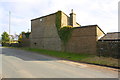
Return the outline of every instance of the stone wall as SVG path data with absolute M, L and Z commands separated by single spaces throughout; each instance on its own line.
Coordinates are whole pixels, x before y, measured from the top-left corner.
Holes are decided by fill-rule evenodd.
M 39 18 L 41 19 L 36 19 L 31 21 L 32 30 L 31 37 L 31 47 L 36 48 L 46 49 L 51 50 L 55 50 L 60 51 L 61 49 L 61 41 L 58 35 L 57 28 L 56 27 L 56 23 L 55 25 L 56 21 L 56 14 L 52 14 L 44 17 Z
M 52 14 L 45 16 L 35 19 L 31 20 L 31 41 L 30 46 L 33 48 L 47 49 L 49 50 L 64 51 L 78 53 L 89 53 L 94 54 L 98 52 L 96 52 L 97 48 L 96 45 L 97 45 L 96 43 L 99 37 L 102 37 L 100 36 L 104 35 L 104 31 L 103 33 L 100 28 L 96 25 L 90 26 L 76 27 L 74 27 L 71 37 L 66 46 L 64 46 L 58 34 L 57 28 L 56 25 L 56 13 Z M 65 13 L 61 12 L 62 13 L 61 16 L 60 26 L 62 27 L 64 26 L 68 26 L 70 21 L 69 19 L 70 19 Z M 80 26 L 80 25 L 76 23 L 77 26 L 79 25 Z
M 30 47 L 30 39 L 28 38 L 23 38 L 19 44 L 21 47 Z
M 100 31 L 96 29 L 100 29 L 96 27 L 98 26 L 90 26 L 92 27 L 88 26 L 90 27 L 80 27 L 73 30 L 71 38 L 68 43 L 66 47 L 66 51 L 68 52 L 83 53 L 87 53 L 96 54 L 97 52 L 96 51 L 97 49 L 96 44 L 98 35 L 99 36 L 105 34 L 101 32 L 98 32 L 99 33 L 101 34 L 97 34 L 97 32 L 98 31 Z
M 97 30 L 95 31 L 97 31 L 96 36 L 97 34 L 97 41 L 106 34 L 98 27 L 97 26 Z
M 69 18 L 66 14 L 62 12 L 61 17 L 61 27 L 63 27 L 69 25 Z
M 119 46 L 120 42 L 118 41 L 98 41 L 97 44 L 97 48 L 98 56 L 112 57 L 116 58 L 120 58 L 120 54 L 119 53 L 120 47 Z
M 70 16 L 67 16 L 64 12 L 60 12 L 62 13 L 61 16 L 61 27 L 68 26 L 72 26 L 70 22 L 70 18 L 71 20 Z M 72 27 L 80 27 L 80 25 L 74 22 L 74 26 Z M 76 15 L 74 18 L 76 19 Z M 76 21 L 76 20 L 75 19 L 75 21 Z

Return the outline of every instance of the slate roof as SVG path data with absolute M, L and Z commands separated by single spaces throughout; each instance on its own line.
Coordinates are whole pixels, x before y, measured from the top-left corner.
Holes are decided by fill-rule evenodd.
M 113 32 L 105 34 L 105 36 L 104 36 L 99 40 L 102 41 L 100 40 L 105 41 L 120 41 L 120 32 Z

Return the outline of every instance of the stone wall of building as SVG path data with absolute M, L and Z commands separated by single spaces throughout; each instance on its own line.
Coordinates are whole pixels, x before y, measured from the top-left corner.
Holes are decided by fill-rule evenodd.
M 53 14 L 52 14 L 45 16 L 35 19 L 31 20 L 31 33 L 30 46 L 33 48 L 47 49 L 49 50 L 64 51 L 78 53 L 89 53 L 93 54 L 98 52 L 96 52 L 97 48 L 97 43 L 96 43 L 99 37 L 103 36 L 104 34 L 104 32 L 96 25 L 86 26 L 78 27 L 74 27 L 71 37 L 66 45 L 67 46 L 64 46 L 58 34 L 57 28 L 56 25 L 56 13 L 55 13 Z M 61 27 L 70 25 L 70 19 L 65 13 L 61 12 L 61 19 L 60 23 L 61 23 L 60 25 Z M 76 23 L 77 26 L 81 26 L 80 25 Z
M 61 27 L 68 26 L 72 26 L 70 22 L 71 20 L 69 19 L 71 19 L 69 15 L 68 17 L 64 12 L 60 12 L 62 13 L 61 16 Z M 74 22 L 74 26 L 72 27 L 80 27 L 80 25 L 79 24 Z M 70 16 L 72 17 L 75 19 L 76 19 L 76 16 Z M 75 20 L 75 21 L 76 21 L 77 20 Z
M 104 33 L 98 26 L 96 31 L 97 31 L 96 35 L 97 33 L 97 41 L 106 34 Z
M 57 28 L 56 27 L 56 23 L 55 25 L 56 21 L 56 14 L 52 14 L 44 17 L 38 18 L 40 19 L 35 19 L 31 21 L 32 30 L 31 37 L 31 47 L 36 48 L 46 49 L 51 50 L 55 50 L 60 51 L 61 49 L 61 41 L 58 35 Z
M 69 18 L 66 14 L 62 12 L 61 17 L 61 27 L 68 26 L 69 24 Z
M 96 45 L 97 39 L 97 37 L 101 35 L 103 35 L 103 33 L 99 34 L 97 34 L 97 29 L 100 29 L 96 27 L 98 26 L 89 26 L 87 27 L 80 27 L 73 30 L 71 38 L 68 43 L 66 47 L 66 51 L 68 52 L 83 53 L 89 53 L 94 54 L 95 53 L 96 55 L 97 51 L 96 53 L 97 47 L 96 48 L 97 43 Z

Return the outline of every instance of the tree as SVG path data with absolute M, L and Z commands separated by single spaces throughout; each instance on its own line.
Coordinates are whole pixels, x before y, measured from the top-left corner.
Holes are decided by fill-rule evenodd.
M 21 42 L 23 37 L 23 34 L 25 34 L 25 32 L 21 32 L 21 33 L 18 38 L 18 42 Z
M 1 34 L 2 38 L 3 39 L 1 39 L 3 43 L 8 42 L 10 40 L 9 35 L 7 32 L 3 32 L 2 36 Z

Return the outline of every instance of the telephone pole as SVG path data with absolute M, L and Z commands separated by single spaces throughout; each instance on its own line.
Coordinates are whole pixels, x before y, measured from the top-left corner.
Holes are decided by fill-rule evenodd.
M 10 38 L 9 43 L 11 43 L 11 38 L 10 36 L 11 32 L 10 34 L 11 24 L 11 12 L 9 10 L 9 36 Z
M 10 32 L 11 20 L 11 12 L 9 10 L 9 34 L 10 36 Z

